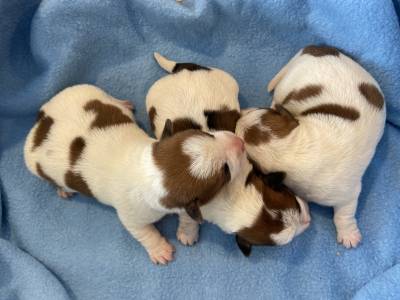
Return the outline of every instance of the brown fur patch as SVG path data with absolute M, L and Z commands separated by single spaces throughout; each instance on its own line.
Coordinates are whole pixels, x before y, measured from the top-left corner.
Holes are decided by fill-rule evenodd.
M 279 138 L 283 138 L 290 134 L 292 130 L 296 128 L 299 124 L 297 120 L 286 110 L 280 106 L 278 110 L 270 109 L 266 109 L 266 111 L 261 117 L 261 124 L 270 129 L 262 130 L 260 124 L 256 124 L 252 126 L 245 130 L 244 135 L 244 140 L 246 144 L 253 145 L 257 146 L 262 143 L 266 143 L 272 138 L 272 134 Z
M 278 233 L 284 229 L 284 225 L 280 211 L 288 209 L 296 209 L 300 211 L 300 208 L 294 195 L 287 187 L 283 185 L 282 189 L 278 191 L 269 186 L 262 177 L 261 173 L 254 168 L 249 173 L 246 180 L 246 186 L 253 185 L 262 196 L 264 205 L 267 209 L 277 211 L 277 217 L 274 219 L 264 208 L 260 213 L 255 222 L 251 227 L 240 230 L 237 234 L 242 238 L 251 244 L 256 245 L 275 245 L 275 242 L 271 239 L 271 234 Z
M 34 134 L 33 141 L 32 151 L 41 145 L 43 142 L 47 137 L 54 122 L 53 118 L 49 117 L 51 116 L 46 116 L 46 115 L 43 111 L 39 111 L 37 118 L 37 121 L 38 125 L 36 129 Z
M 296 128 L 299 124 L 297 120 L 289 113 L 285 109 L 286 114 L 272 109 L 268 109 L 268 111 L 262 116 L 261 121 L 263 125 L 268 127 L 275 136 L 279 138 L 283 138 L 290 134 L 292 130 Z
M 94 120 L 91 124 L 91 129 L 97 128 L 99 129 L 103 129 L 110 126 L 114 126 L 124 124 L 128 124 L 133 123 L 133 120 L 122 112 L 122 110 L 117 106 L 109 104 L 105 104 L 98 100 L 90 100 L 84 107 L 85 111 L 89 111 L 93 112 L 97 115 Z
M 190 129 L 194 129 L 201 130 L 202 128 L 202 126 L 190 118 L 180 118 L 173 120 L 173 126 L 172 124 L 173 130 L 173 134 Z
M 85 140 L 81 137 L 77 137 L 71 142 L 70 147 L 70 152 L 69 156 L 70 164 L 72 167 L 80 157 L 86 145 Z
M 236 125 L 237 122 L 240 117 L 240 113 L 236 110 L 230 110 L 227 106 L 223 105 L 220 110 L 208 110 L 204 111 L 204 114 L 207 119 L 207 125 L 209 129 L 216 130 L 224 130 L 229 131 L 235 133 Z
M 380 110 L 383 108 L 384 102 L 384 98 L 382 94 L 377 87 L 372 84 L 363 82 L 365 83 L 360 83 L 358 87 L 360 92 L 365 98 L 368 102 L 370 104 Z
M 48 175 L 44 172 L 40 164 L 38 163 L 36 163 L 36 170 L 39 176 L 45 180 L 46 180 L 55 186 L 58 187 L 58 185 L 55 181 L 54 179 L 53 179 Z
M 328 46 L 321 46 L 312 45 L 305 47 L 302 52 L 302 54 L 307 54 L 311 55 L 315 57 L 330 56 L 328 55 L 334 56 L 338 56 L 341 54 L 340 53 L 336 48 Z
M 271 137 L 268 131 L 265 131 L 261 130 L 258 124 L 256 124 L 246 129 L 244 133 L 244 140 L 246 144 L 252 145 L 256 146 L 262 143 L 266 143 L 269 141 Z
M 294 90 L 289 93 L 284 99 L 282 103 L 284 105 L 291 101 L 295 101 L 300 102 L 312 97 L 318 96 L 322 93 L 323 87 L 320 85 L 308 85 L 298 90 Z
M 74 173 L 74 172 L 70 170 L 66 172 L 65 177 L 65 182 L 68 187 L 85 195 L 90 197 L 94 197 L 88 185 L 82 176 L 78 173 Z
M 355 109 L 351 107 L 344 106 L 336 104 L 323 104 L 316 106 L 306 110 L 301 114 L 304 116 L 312 114 L 320 114 L 336 116 L 346 120 L 353 121 L 357 120 L 360 116 L 359 112 Z
M 149 116 L 151 128 L 154 134 L 155 130 L 155 125 L 154 120 L 157 115 L 157 111 L 156 111 L 155 107 L 152 106 L 149 110 L 148 114 Z
M 191 161 L 189 156 L 183 153 L 182 146 L 185 140 L 193 136 L 198 135 L 209 136 L 198 130 L 186 130 L 154 144 L 153 147 L 153 155 L 155 163 L 159 169 L 164 173 L 164 180 L 163 184 L 169 194 L 160 201 L 166 208 L 181 208 L 186 207 L 191 201 L 197 201 L 198 205 L 203 205 L 213 198 L 215 195 L 229 179 L 228 175 L 224 171 L 223 167 L 212 176 L 202 179 L 194 177 L 190 172 L 190 167 Z

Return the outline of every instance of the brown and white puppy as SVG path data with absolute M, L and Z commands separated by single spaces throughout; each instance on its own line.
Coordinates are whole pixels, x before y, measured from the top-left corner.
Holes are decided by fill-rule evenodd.
M 301 199 L 297 197 L 282 183 L 283 179 L 281 173 L 264 175 L 250 163 L 247 158 L 242 158 L 240 170 L 230 171 L 238 174 L 209 202 L 201 207 L 201 213 L 205 219 L 216 224 L 227 233 L 235 233 L 237 242 L 244 255 L 250 255 L 251 245 L 282 245 L 290 242 L 294 237 L 302 232 L 308 227 L 310 220 L 307 206 Z M 163 68 L 172 74 L 164 77 L 153 84 L 146 97 L 146 106 L 156 138 L 160 138 L 166 120 L 171 119 L 174 133 L 178 133 L 193 128 L 203 129 L 215 134 L 220 130 L 234 130 L 239 116 L 238 85 L 233 77 L 224 71 L 214 68 L 205 67 L 190 63 L 177 63 L 169 60 L 156 53 L 155 58 Z M 193 244 L 198 238 L 198 224 L 189 219 L 185 213 L 181 213 L 177 237 L 184 244 Z
M 378 84 L 369 73 L 353 60 L 333 47 L 309 46 L 300 51 L 271 81 L 268 86 L 269 91 L 274 90 L 273 105 L 274 109 L 251 109 L 246 111 L 238 123 L 236 133 L 245 140 L 247 152 L 259 165 L 263 172 L 285 171 L 286 175 L 285 183 L 306 200 L 334 207 L 334 221 L 337 231 L 337 241 L 348 248 L 357 246 L 362 238 L 356 222 L 355 215 L 359 194 L 361 190 L 361 179 L 374 154 L 376 146 L 383 133 L 386 113 L 383 96 Z
M 57 187 L 60 196 L 69 197 L 73 191 L 97 198 L 101 202 L 115 208 L 121 221 L 128 231 L 144 246 L 153 262 L 164 264 L 173 259 L 173 248 L 152 224 L 168 213 L 185 211 L 197 220 L 201 220 L 199 205 L 208 202 L 231 178 L 228 168 L 238 168 L 238 162 L 244 154 L 241 141 L 230 132 L 206 133 L 199 130 L 190 130 L 172 136 L 170 121 L 166 121 L 165 131 L 160 141 L 150 138 L 136 123 L 131 111 L 132 105 L 127 101 L 117 100 L 95 86 L 87 85 L 78 85 L 63 90 L 42 106 L 39 112 L 37 122 L 30 132 L 26 140 L 24 151 L 26 165 L 32 173 L 50 182 Z

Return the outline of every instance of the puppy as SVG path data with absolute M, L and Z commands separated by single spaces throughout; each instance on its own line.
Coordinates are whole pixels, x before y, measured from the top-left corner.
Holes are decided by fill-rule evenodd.
M 282 173 L 264 175 L 244 157 L 240 163 L 241 169 L 228 170 L 233 174 L 238 175 L 231 178 L 230 182 L 209 202 L 200 208 L 202 214 L 205 219 L 216 224 L 227 233 L 235 233 L 237 243 L 241 250 L 247 257 L 251 253 L 251 245 L 283 245 L 289 243 L 294 237 L 302 232 L 308 227 L 310 220 L 307 206 L 304 201 L 294 195 L 282 182 Z M 165 120 L 171 119 L 173 133 L 178 134 L 194 128 L 208 131 L 215 134 L 220 130 L 227 130 L 234 131 L 239 118 L 238 85 L 232 76 L 221 70 L 214 68 L 205 67 L 191 63 L 177 63 L 167 59 L 155 52 L 155 58 L 162 68 L 173 74 L 165 76 L 153 84 L 146 97 L 146 106 L 155 136 L 160 139 Z M 189 218 L 186 213 L 181 213 L 177 237 L 184 244 L 193 244 L 198 238 L 198 224 Z
M 229 168 L 235 169 L 244 153 L 242 141 L 230 132 L 206 133 L 199 130 L 190 130 L 172 136 L 170 121 L 166 122 L 165 130 L 160 141 L 150 138 L 135 122 L 129 102 L 115 99 L 97 87 L 89 85 L 77 85 L 62 91 L 41 107 L 36 123 L 27 137 L 24 149 L 25 162 L 31 172 L 56 186 L 60 196 L 67 197 L 76 192 L 95 197 L 101 202 L 115 208 L 122 223 L 126 228 L 145 248 L 153 262 L 165 264 L 173 259 L 173 246 L 165 240 L 152 224 L 168 213 L 185 211 L 196 220 L 201 220 L 199 205 L 207 202 L 231 179 Z
M 368 72 L 350 58 L 334 48 L 319 46 L 308 46 L 301 50 L 290 61 L 271 81 L 268 86 L 269 91 L 274 90 L 273 103 L 274 109 L 249 109 L 239 121 L 235 132 L 244 139 L 248 153 L 259 165 L 263 172 L 272 172 L 282 169 L 286 174 L 285 183 L 304 199 L 334 208 L 334 221 L 337 231 L 337 240 L 347 248 L 356 247 L 362 238 L 356 222 L 355 216 L 358 199 L 361 189 L 361 179 L 374 154 L 377 145 L 383 133 L 386 113 L 383 95 L 377 83 Z

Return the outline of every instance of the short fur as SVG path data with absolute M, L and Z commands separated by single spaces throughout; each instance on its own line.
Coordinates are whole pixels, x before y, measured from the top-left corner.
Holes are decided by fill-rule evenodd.
M 230 178 L 225 171 L 224 165 L 228 163 L 225 148 L 233 139 L 231 134 L 224 134 L 219 137 L 197 130 L 193 130 L 172 136 L 172 132 L 165 132 L 162 140 L 158 141 L 150 137 L 136 125 L 131 109 L 132 105 L 125 101 L 115 99 L 97 87 L 89 85 L 78 85 L 63 90 L 42 106 L 37 123 L 30 132 L 26 140 L 24 152 L 26 165 L 31 172 L 62 189 L 59 194 L 65 197 L 71 192 L 79 192 L 88 196 L 94 196 L 101 202 L 115 208 L 121 221 L 126 228 L 146 249 L 152 261 L 156 263 L 166 263 L 172 259 L 174 248 L 160 234 L 152 224 L 168 213 L 187 211 L 190 215 L 198 211 L 199 200 L 206 202 L 205 190 L 211 195 L 219 191 Z M 185 174 L 185 182 L 177 186 L 169 184 L 176 179 L 174 172 L 178 174 Z M 45 119 L 52 118 L 51 126 L 46 125 L 42 124 Z M 244 154 L 237 150 L 235 160 Z M 37 140 L 38 130 L 41 136 L 39 144 Z M 207 162 L 202 158 L 207 154 Z M 192 189 L 192 183 L 196 185 L 196 189 Z M 231 159 L 230 163 L 234 165 L 235 161 Z M 176 163 L 170 165 L 164 161 Z
M 221 130 L 221 123 L 225 122 L 229 122 L 229 126 L 224 128 L 233 132 L 239 115 L 240 109 L 238 98 L 239 88 L 237 82 L 231 75 L 220 69 L 200 66 L 200 68 L 182 69 L 178 72 L 162 78 L 154 83 L 147 93 L 146 100 L 147 111 L 152 120 L 156 137 L 161 135 L 166 117 L 174 121 L 178 119 L 188 119 L 196 122 L 204 131 L 217 130 Z M 155 52 L 155 58 L 162 68 L 171 73 L 172 73 L 177 63 L 168 59 Z M 169 105 L 161 106 L 157 103 L 161 100 Z M 181 112 L 187 112 L 185 115 Z M 179 106 L 179 110 L 175 109 Z
M 271 81 L 268 86 L 269 91 L 274 90 L 273 107 L 280 108 L 282 104 L 292 115 L 293 122 L 298 122 L 298 126 L 294 127 L 288 135 L 278 136 L 265 121 L 274 109 L 251 109 L 239 120 L 236 133 L 245 139 L 247 152 L 260 166 L 264 172 L 275 171 L 283 171 L 287 174 L 285 183 L 306 200 L 334 207 L 334 220 L 337 231 L 337 240 L 346 247 L 356 247 L 361 237 L 355 218 L 358 197 L 361 190 L 361 179 L 374 154 L 376 146 L 383 134 L 386 112 L 382 94 L 378 84 L 367 71 L 350 58 L 331 47 L 310 46 L 301 50 Z M 256 142 L 252 140 L 246 141 L 246 136 L 251 137 L 256 130 L 258 134 Z
M 278 190 L 273 190 L 272 185 L 267 179 L 273 176 L 266 176 L 255 170 L 249 160 L 244 158 L 237 176 L 207 203 L 200 207 L 202 214 L 205 219 L 218 225 L 226 232 L 238 234 L 237 242 L 244 255 L 250 255 L 251 245 L 282 245 L 291 241 L 295 235 L 299 234 L 308 226 L 310 219 L 304 202 L 301 209 L 299 203 L 303 201 L 297 198 L 284 186 L 280 186 Z M 165 120 L 191 120 L 191 124 L 201 124 L 202 128 L 209 131 L 218 130 L 234 130 L 239 116 L 238 87 L 236 81 L 228 74 L 221 70 L 213 68 L 198 68 L 194 70 L 182 70 L 177 74 L 168 75 L 160 79 L 151 87 L 146 98 L 146 104 L 149 115 L 153 120 L 155 136 L 159 138 L 162 131 Z M 197 223 L 189 222 L 185 214 L 180 214 L 180 223 L 177 235 L 183 244 L 192 244 L 197 239 L 198 233 Z M 163 57 L 159 54 L 155 54 L 156 59 L 163 68 L 170 72 L 174 69 L 174 62 Z M 277 132 L 281 129 L 277 124 Z

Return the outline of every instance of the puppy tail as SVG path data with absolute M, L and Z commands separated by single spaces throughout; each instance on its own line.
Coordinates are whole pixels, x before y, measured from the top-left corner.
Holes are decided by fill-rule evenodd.
M 158 64 L 165 70 L 170 73 L 172 73 L 177 63 L 171 60 L 168 60 L 167 58 L 156 52 L 154 52 L 154 57 Z

